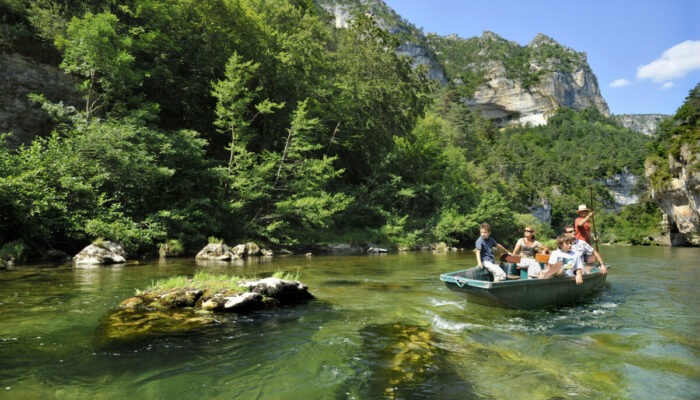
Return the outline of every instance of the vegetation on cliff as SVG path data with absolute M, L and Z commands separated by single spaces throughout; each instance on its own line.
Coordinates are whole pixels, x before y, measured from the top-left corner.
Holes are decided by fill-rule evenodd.
M 484 32 L 483 36 L 463 39 L 453 35 L 445 37 L 432 34 L 426 35 L 426 42 L 428 46 L 437 56 L 439 61 L 445 68 L 448 80 L 452 81 L 457 79 L 463 82 L 458 86 L 465 97 L 471 97 L 478 86 L 484 83 L 484 77 L 488 70 L 488 64 L 494 62 L 501 62 L 508 78 L 520 81 L 525 88 L 529 87 L 538 83 L 540 78 L 547 72 L 556 71 L 569 73 L 582 66 L 587 65 L 585 54 L 569 49 L 542 35 L 533 40 L 534 44 L 522 46 L 512 41 L 508 41 L 491 32 Z M 532 68 L 533 63 L 537 64 L 540 68 Z
M 662 188 L 668 184 L 672 178 L 679 178 L 673 175 L 669 162 L 670 159 L 678 160 L 683 145 L 687 145 L 690 154 L 700 154 L 700 83 L 691 90 L 684 103 L 671 118 L 665 120 L 658 129 L 655 139 L 649 145 L 650 154 L 647 159 L 647 163 L 654 167 L 649 179 L 655 188 Z M 689 172 L 692 173 L 700 170 L 700 157 L 695 156 L 694 161 L 686 160 L 693 163 L 687 166 Z
M 335 29 L 327 24 L 328 15 L 308 0 L 169 1 L 149 0 L 70 4 L 49 0 L 40 2 L 13 0 L 16 19 L 32 28 L 37 40 L 51 40 L 62 55 L 61 67 L 81 77 L 85 103 L 79 110 L 52 103 L 39 95 L 32 97 L 58 122 L 54 133 L 14 152 L 0 145 L 0 223 L 15 229 L 0 231 L 0 243 L 21 241 L 36 255 L 48 248 L 79 249 L 98 236 L 121 243 L 130 254 L 154 252 L 158 244 L 177 239 L 190 254 L 215 236 L 230 242 L 254 240 L 273 246 L 329 240 L 369 241 L 411 246 L 435 241 L 471 245 L 478 234 L 478 224 L 488 220 L 500 241 L 512 243 L 525 225 L 537 224 L 540 233 L 553 234 L 570 220 L 578 203 L 587 201 L 590 182 L 627 169 L 641 171 L 646 138 L 623 129 L 594 110 L 560 110 L 547 127 L 500 130 L 459 101 L 461 94 L 453 87 L 439 88 L 425 77 L 423 69 L 411 70 L 409 59 L 395 55 L 396 37 L 377 26 L 372 16 L 358 16 L 348 29 Z M 536 222 L 527 209 L 540 196 L 552 202 L 552 227 Z

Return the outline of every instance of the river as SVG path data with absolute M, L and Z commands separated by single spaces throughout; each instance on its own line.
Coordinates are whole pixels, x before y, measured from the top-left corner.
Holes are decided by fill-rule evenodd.
M 418 252 L 372 256 L 295 256 L 253 260 L 238 264 L 197 264 L 190 259 L 87 268 L 33 265 L 0 272 L 0 399 L 25 399 L 415 399 L 694 399 L 700 398 L 700 293 L 698 289 L 700 248 L 602 247 L 601 251 L 611 268 L 605 288 L 592 298 L 573 306 L 537 311 L 505 310 L 471 303 L 447 290 L 438 275 L 475 265 L 472 252 L 441 254 Z M 297 272 L 317 299 L 308 303 L 257 312 L 241 317 L 223 316 L 213 325 L 185 333 L 149 336 L 126 342 L 102 341 L 100 320 L 120 302 L 155 280 L 177 275 L 192 275 L 196 270 L 263 277 L 278 271 Z

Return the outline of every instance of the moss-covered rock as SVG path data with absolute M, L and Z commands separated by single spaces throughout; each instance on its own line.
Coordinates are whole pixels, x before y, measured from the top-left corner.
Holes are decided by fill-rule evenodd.
M 134 338 L 148 334 L 158 334 L 190 330 L 216 321 L 211 313 L 224 313 L 243 314 L 258 310 L 315 298 L 308 291 L 307 286 L 298 281 L 281 279 L 272 277 L 263 279 L 246 281 L 235 277 L 217 276 L 201 273 L 192 278 L 176 277 L 154 284 L 152 288 L 139 292 L 133 297 L 122 301 L 115 310 L 103 319 L 102 330 L 105 339 L 121 339 Z

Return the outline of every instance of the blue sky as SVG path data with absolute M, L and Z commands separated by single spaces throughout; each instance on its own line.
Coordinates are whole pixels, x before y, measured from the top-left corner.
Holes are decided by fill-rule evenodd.
M 426 32 L 434 32 L 442 36 L 455 33 L 464 38 L 479 36 L 485 30 L 493 31 L 506 39 L 525 45 L 538 33 L 544 33 L 566 46 L 587 53 L 589 64 L 597 77 L 602 94 L 614 114 L 641 113 L 673 114 L 683 102 L 688 93 L 700 80 L 700 0 L 634 1 L 610 0 L 606 1 L 592 0 L 585 1 L 547 0 L 513 1 L 499 0 L 482 1 L 462 0 L 384 0 L 387 4 L 403 17 Z

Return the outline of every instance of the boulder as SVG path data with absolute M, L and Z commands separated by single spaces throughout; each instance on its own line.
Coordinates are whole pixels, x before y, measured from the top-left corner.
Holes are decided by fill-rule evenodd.
M 161 244 L 159 248 L 159 258 L 176 257 L 182 255 L 183 249 L 181 245 L 179 247 L 177 241 L 168 241 L 168 242 Z
M 274 256 L 273 255 L 273 251 L 268 249 L 262 249 L 261 252 L 262 255 L 268 257 Z
M 263 297 L 260 293 L 252 292 L 248 292 L 232 297 L 224 297 L 226 301 L 223 306 L 225 312 L 235 312 L 237 313 L 246 312 L 261 308 L 264 306 L 263 302 Z
M 292 301 L 310 299 L 314 297 L 308 292 L 308 287 L 300 282 L 298 281 L 289 281 L 280 279 L 278 278 L 270 277 L 255 281 L 244 282 L 239 285 L 249 288 L 251 292 L 258 293 L 265 296 L 274 298 L 281 301 Z
M 196 259 L 209 260 L 221 260 L 219 261 L 231 260 L 239 258 L 229 247 L 222 243 L 210 243 L 203 248 L 196 256 Z
M 252 242 L 245 243 L 246 253 L 249 256 L 256 256 L 260 254 L 260 249 L 258 245 L 256 243 Z
M 387 253 L 388 251 L 388 249 L 376 247 L 371 246 L 367 249 L 367 253 Z
M 126 260 L 126 253 L 122 247 L 118 244 L 110 241 L 100 242 L 99 245 L 92 244 L 86 247 L 77 254 L 73 259 L 75 264 L 93 265 L 102 264 L 124 263 Z
M 239 244 L 232 249 L 233 254 L 238 258 L 239 258 L 243 257 L 246 253 L 246 246 L 243 244 Z

